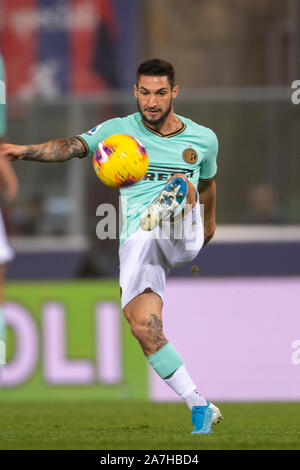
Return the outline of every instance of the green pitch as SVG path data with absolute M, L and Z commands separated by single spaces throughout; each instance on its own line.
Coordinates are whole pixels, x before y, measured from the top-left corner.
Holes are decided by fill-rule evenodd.
M 235 449 L 300 449 L 300 403 L 228 403 L 220 405 L 225 420 L 213 428 L 213 434 L 196 436 L 191 435 L 190 413 L 185 404 L 170 403 L 166 404 L 137 401 L 118 402 L 68 403 L 0 403 L 0 412 L 2 427 L 0 438 L 0 449 L 53 449 L 142 450 L 188 450 L 215 449 L 220 450 Z

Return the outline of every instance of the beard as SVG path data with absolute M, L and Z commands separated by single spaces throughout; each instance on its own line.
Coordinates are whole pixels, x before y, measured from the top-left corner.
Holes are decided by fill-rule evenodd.
M 138 110 L 140 113 L 144 122 L 149 125 L 156 126 L 162 124 L 170 113 L 172 108 L 172 100 L 170 100 L 169 106 L 167 110 L 163 113 L 159 119 L 154 119 L 152 120 L 147 118 L 143 113 L 140 107 L 139 102 L 137 99 L 137 104 Z

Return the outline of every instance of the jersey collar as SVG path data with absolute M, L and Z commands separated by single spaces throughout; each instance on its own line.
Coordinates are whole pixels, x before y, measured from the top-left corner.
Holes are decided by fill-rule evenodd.
M 182 127 L 178 130 L 171 133 L 165 135 L 159 132 L 154 130 L 145 123 L 141 117 L 141 121 L 143 125 L 146 129 L 152 133 L 164 138 L 168 138 L 176 136 L 182 133 L 186 128 L 186 124 L 184 123 L 182 123 Z

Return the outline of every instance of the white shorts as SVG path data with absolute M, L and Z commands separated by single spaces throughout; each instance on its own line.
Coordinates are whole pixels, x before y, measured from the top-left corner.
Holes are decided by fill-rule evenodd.
M 119 251 L 120 269 L 121 304 L 123 309 L 133 298 L 142 293 L 145 289 L 149 288 L 160 296 L 163 302 L 166 278 L 172 268 L 178 267 L 186 264 L 190 262 L 196 257 L 203 245 L 204 237 L 203 221 L 198 196 L 198 201 L 192 210 L 188 213 L 186 217 L 173 223 L 168 222 L 164 222 L 163 226 L 158 226 L 152 231 L 144 231 L 140 228 L 120 245 Z
M 0 211 L 0 265 L 6 264 L 6 263 L 14 258 L 14 252 L 8 244 L 7 239 L 6 232 L 2 215 L 1 210 Z

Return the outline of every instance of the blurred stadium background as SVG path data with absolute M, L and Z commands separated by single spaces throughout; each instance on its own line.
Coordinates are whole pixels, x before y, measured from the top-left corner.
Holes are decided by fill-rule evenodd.
M 199 266 L 199 277 L 193 277 L 189 266 L 174 271 L 168 283 L 164 313 L 166 333 L 184 357 L 188 368 L 205 396 L 213 400 L 300 400 L 300 336 L 299 313 L 300 269 L 300 158 L 299 150 L 300 106 L 291 102 L 291 83 L 300 77 L 300 2 L 296 0 L 188 0 L 0 0 L 0 48 L 5 62 L 7 78 L 8 141 L 18 144 L 39 143 L 56 137 L 71 137 L 115 116 L 122 116 L 137 110 L 132 91 L 137 64 L 155 56 L 174 63 L 181 91 L 174 110 L 214 130 L 219 138 L 219 169 L 217 179 L 217 231 L 214 239 L 193 264 Z M 118 280 L 118 240 L 97 240 L 95 231 L 98 220 L 96 209 L 101 202 L 111 202 L 118 208 L 118 193 L 103 186 L 94 174 L 90 159 L 63 164 L 14 163 L 21 184 L 17 203 L 12 207 L 2 205 L 10 241 L 17 254 L 7 269 L 7 365 L 3 368 L 1 396 L 5 400 L 135 399 L 174 400 L 176 396 L 152 375 L 120 312 Z M 201 345 L 198 341 L 198 330 L 207 331 Z

